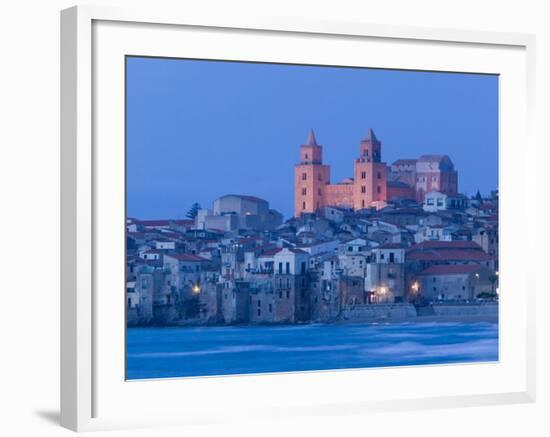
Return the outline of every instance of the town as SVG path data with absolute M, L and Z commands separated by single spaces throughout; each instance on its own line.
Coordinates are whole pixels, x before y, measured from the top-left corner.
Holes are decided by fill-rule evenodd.
M 469 197 L 459 192 L 458 173 L 448 155 L 423 155 L 417 158 L 400 159 L 389 165 L 382 161 L 382 145 L 371 128 L 364 138 L 359 141 L 359 155 L 353 163 L 353 177 L 331 184 L 330 166 L 323 163 L 323 149 L 312 130 L 299 148 L 299 161 L 295 166 L 294 193 L 294 217 L 284 221 L 281 213 L 270 208 L 268 200 L 246 194 L 223 194 L 206 210 L 195 203 L 188 214 L 188 219 L 141 220 L 127 217 L 126 228 L 127 259 L 126 284 L 127 322 L 129 326 L 173 326 L 198 325 L 324 323 L 351 321 L 406 320 L 433 316 L 498 315 L 498 190 Z

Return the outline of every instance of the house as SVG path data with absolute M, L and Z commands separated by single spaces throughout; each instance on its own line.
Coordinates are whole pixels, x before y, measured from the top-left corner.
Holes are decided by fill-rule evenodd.
M 172 240 L 164 239 L 156 239 L 151 242 L 155 245 L 155 249 L 160 251 L 161 250 L 175 250 L 176 248 L 176 242 Z
M 466 196 L 456 193 L 448 194 L 436 191 L 431 191 L 425 195 L 423 206 L 424 211 L 431 212 L 441 211 L 450 209 L 457 210 L 465 210 L 469 205 L 469 201 Z
M 479 264 L 494 270 L 494 258 L 484 252 L 478 244 L 472 241 L 458 240 L 460 241 L 425 241 L 421 243 L 413 245 L 406 250 L 406 264 L 412 268 L 415 263 L 422 270 L 434 264 Z
M 497 277 L 493 271 L 487 267 L 475 264 L 457 265 L 433 265 L 424 270 L 417 275 L 418 287 L 418 291 L 423 298 L 429 301 L 443 301 L 472 300 L 483 294 L 491 295 L 495 294 Z
M 283 248 L 276 252 L 273 257 L 274 267 L 274 273 L 278 274 L 295 275 L 304 275 L 307 271 L 308 266 L 309 254 L 303 250 L 295 248 Z
M 161 254 L 160 250 L 154 249 L 150 249 L 139 252 L 139 257 L 144 260 L 150 261 L 154 261 L 162 259 L 161 258 Z
M 185 300 L 195 296 L 197 292 L 197 288 L 201 278 L 201 272 L 205 271 L 210 265 L 210 261 L 203 257 L 191 254 L 172 254 L 163 256 L 163 265 L 166 276 L 166 286 L 171 290 L 177 294 L 178 299 Z
M 421 243 L 424 241 L 452 241 L 453 237 L 453 233 L 457 228 L 452 226 L 436 225 L 430 226 L 421 226 L 415 234 L 414 239 L 415 243 Z
M 370 261 L 367 266 L 365 281 L 365 290 L 368 294 L 368 303 L 387 303 L 402 302 L 405 298 L 405 247 L 400 244 L 392 243 L 388 243 L 372 249 L 372 256 Z

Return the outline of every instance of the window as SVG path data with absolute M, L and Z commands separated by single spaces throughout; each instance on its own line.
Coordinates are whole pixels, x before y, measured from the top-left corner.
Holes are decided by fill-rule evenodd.
M 302 180 L 307 180 L 307 174 L 306 173 L 302 173 Z
M 306 270 L 306 262 L 301 262 L 301 274 L 305 274 Z
M 271 314 L 272 310 L 272 304 L 269 304 L 269 311 Z
M 288 262 L 286 262 L 285 267 L 285 272 L 286 274 L 290 274 L 290 263 Z
M 363 198 L 362 203 L 362 208 L 365 208 L 365 201 Z
M 381 187 L 379 186 L 377 186 L 377 193 L 381 193 Z
M 353 246 L 348 246 L 348 251 L 351 252 L 353 251 Z
M 283 270 L 283 263 L 281 262 L 279 262 L 278 267 L 279 274 L 282 274 Z
M 302 195 L 306 195 L 307 193 L 307 189 L 306 188 L 302 188 L 301 193 L 302 191 Z
M 290 292 L 288 289 L 286 292 L 286 297 L 288 300 L 290 296 Z
M 306 208 L 306 202 L 303 202 L 302 207 L 303 210 L 307 209 Z
M 385 259 L 385 255 L 382 251 L 380 254 L 380 259 L 383 260 Z
M 361 174 L 361 179 L 366 179 L 366 171 L 362 171 Z
M 257 306 L 260 307 L 261 307 L 261 300 L 258 300 L 257 302 Z
M 282 299 L 282 291 L 279 291 L 279 298 Z
M 366 193 L 366 186 L 362 185 L 364 186 L 361 186 L 361 193 Z
M 307 152 L 305 155 L 305 159 L 307 160 L 309 158 Z
M 258 309 L 257 311 L 257 315 L 260 316 L 261 316 L 261 309 Z
M 377 172 L 377 179 L 381 179 L 382 178 L 381 173 L 382 172 Z
M 290 278 L 287 278 L 286 281 L 286 288 L 290 288 Z
M 394 253 L 392 252 L 390 252 L 389 257 L 389 261 L 390 263 L 394 263 L 395 261 Z

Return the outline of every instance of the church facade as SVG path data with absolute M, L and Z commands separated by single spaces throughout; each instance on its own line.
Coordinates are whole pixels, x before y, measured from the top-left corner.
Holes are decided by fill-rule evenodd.
M 355 160 L 353 165 L 354 169 L 352 178 L 347 178 L 336 184 L 331 183 L 330 166 L 323 163 L 323 147 L 318 143 L 313 131 L 309 132 L 306 142 L 300 146 L 300 161 L 295 167 L 294 195 L 295 215 L 297 217 L 304 213 L 313 213 L 326 206 L 335 206 L 359 210 L 372 207 L 379 209 L 385 206 L 388 201 L 398 199 L 413 199 L 421 203 L 428 192 L 437 191 L 447 194 L 458 194 L 458 175 L 450 158 L 445 155 L 424 155 L 417 159 L 404 159 L 396 161 L 389 167 L 382 159 L 382 145 L 371 128 L 359 143 L 359 155 Z

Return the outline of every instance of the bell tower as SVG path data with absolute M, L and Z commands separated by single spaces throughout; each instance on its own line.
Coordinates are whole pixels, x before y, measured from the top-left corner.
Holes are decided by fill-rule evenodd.
M 322 146 L 318 144 L 313 130 L 310 130 L 305 143 L 300 146 L 300 162 L 295 165 L 295 178 L 294 189 L 295 217 L 299 217 L 303 213 L 311 213 L 315 212 L 324 205 L 323 199 L 324 195 L 324 186 L 330 183 L 330 167 L 322 164 Z
M 370 127 L 367 134 L 360 142 L 360 157 L 355 161 L 354 168 L 353 207 L 356 210 L 368 208 L 373 202 L 384 201 L 387 199 L 387 167 L 385 163 L 381 161 L 381 143 L 377 138 L 373 130 Z

